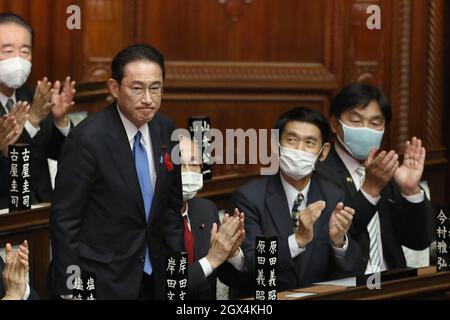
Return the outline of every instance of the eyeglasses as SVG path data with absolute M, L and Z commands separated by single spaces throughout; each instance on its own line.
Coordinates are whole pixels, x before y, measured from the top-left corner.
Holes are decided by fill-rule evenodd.
M 142 97 L 146 92 L 148 90 L 151 96 L 159 96 L 163 94 L 164 88 L 162 85 L 154 85 L 150 87 L 146 88 L 138 85 L 128 86 L 124 84 L 121 84 L 125 87 L 128 88 L 131 95 L 136 96 Z

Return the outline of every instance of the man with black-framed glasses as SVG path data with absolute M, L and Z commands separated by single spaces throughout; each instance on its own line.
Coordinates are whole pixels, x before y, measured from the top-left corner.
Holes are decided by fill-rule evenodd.
M 135 45 L 122 50 L 112 61 L 112 76 L 108 83 L 109 89 L 116 102 L 78 125 L 69 136 L 63 149 L 58 169 L 51 220 L 53 262 L 50 274 L 52 282 L 52 295 L 72 298 L 68 271 L 69 266 L 78 266 L 82 271 L 96 274 L 96 299 L 160 299 L 164 297 L 165 259 L 166 253 L 183 251 L 183 221 L 180 213 L 182 201 L 180 166 L 173 164 L 169 156 L 175 144 L 170 138 L 175 124 L 158 112 L 161 104 L 165 71 L 163 56 L 153 47 L 146 45 Z

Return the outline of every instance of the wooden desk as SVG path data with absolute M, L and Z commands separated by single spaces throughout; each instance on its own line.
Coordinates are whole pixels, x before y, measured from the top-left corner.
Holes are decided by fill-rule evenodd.
M 30 284 L 37 292 L 42 300 L 46 295 L 46 278 L 50 257 L 49 221 L 50 204 L 43 204 L 36 208 L 31 210 L 5 214 L 0 214 L 0 246 L 3 247 L 9 242 L 12 246 L 21 244 L 24 240 L 28 240 L 30 251 L 29 262 L 30 260 Z
M 381 289 L 377 290 L 369 290 L 366 286 L 352 287 L 325 285 L 320 285 L 282 292 L 278 294 L 278 300 L 375 300 L 398 299 L 450 299 L 450 272 L 437 273 L 435 266 L 418 269 L 418 276 L 400 279 L 381 283 Z M 317 294 L 299 298 L 287 297 L 296 293 L 315 293 Z

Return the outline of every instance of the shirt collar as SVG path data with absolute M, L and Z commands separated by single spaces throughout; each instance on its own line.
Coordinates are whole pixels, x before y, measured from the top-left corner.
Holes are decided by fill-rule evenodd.
M 182 217 L 185 218 L 183 217 L 188 217 L 188 201 L 186 201 L 185 211 L 183 212 L 182 213 Z
M 15 106 L 16 102 L 16 91 L 14 91 L 14 93 L 9 97 L 0 92 L 0 102 L 3 107 L 5 107 L 9 99 L 12 99 L 14 103 Z
M 281 181 L 284 189 L 290 210 L 293 206 L 296 199 L 299 193 L 302 193 L 303 197 L 303 203 L 307 204 L 307 198 L 310 187 L 311 182 L 310 178 L 309 181 L 307 185 L 300 191 L 297 190 L 297 189 L 284 179 L 282 175 L 280 174 Z
M 335 143 L 334 145 L 336 152 L 343 162 L 348 171 L 352 174 L 352 173 L 356 172 L 356 171 L 361 165 L 357 160 L 350 155 L 339 146 L 339 144 Z
M 141 133 L 141 141 L 144 145 L 145 146 L 149 145 L 149 131 L 148 124 L 145 124 L 139 128 L 136 127 L 131 121 L 126 118 L 120 110 L 120 109 L 117 105 L 117 109 L 119 113 L 120 118 L 123 124 L 126 131 L 129 143 L 132 144 L 134 141 L 135 136 L 138 131 L 142 132 Z

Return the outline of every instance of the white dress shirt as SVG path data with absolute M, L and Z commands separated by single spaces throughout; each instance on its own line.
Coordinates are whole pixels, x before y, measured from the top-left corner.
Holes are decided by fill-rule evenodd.
M 235 268 L 239 271 L 242 271 L 244 267 L 244 256 L 242 251 L 240 247 L 239 249 L 239 253 L 236 257 L 230 258 L 226 261 L 229 262 Z M 204 273 L 205 277 L 207 277 L 212 274 L 213 270 L 213 269 L 206 257 L 202 257 L 199 261 L 200 264 Z M 186 201 L 186 208 L 184 212 L 182 214 L 183 218 L 187 217 L 188 226 L 189 230 L 191 230 L 192 231 L 188 213 L 188 204 Z M 210 232 L 210 229 L 206 231 Z
M 299 208 L 300 212 L 306 208 L 308 193 L 310 188 L 311 180 L 308 183 L 303 190 L 299 191 L 293 186 L 285 180 L 281 174 L 280 175 L 281 181 L 283 186 L 288 203 L 289 210 L 291 211 L 293 208 L 295 200 L 300 192 L 303 194 L 303 200 Z M 300 248 L 295 238 L 295 233 L 294 233 L 288 237 L 288 244 L 290 249 L 291 257 L 294 258 L 305 251 L 305 248 Z M 345 257 L 345 253 L 348 246 L 347 235 L 345 235 L 344 244 L 343 248 L 339 248 L 332 246 L 334 250 L 336 258 L 341 258 Z
M 376 206 L 381 198 L 381 196 L 373 197 L 361 189 L 362 185 L 362 182 L 359 175 L 356 171 L 362 164 L 346 152 L 337 144 L 335 144 L 335 149 L 339 157 L 340 157 L 351 176 L 354 184 L 357 190 L 361 190 L 362 193 L 365 197 L 372 205 Z M 382 241 L 380 223 L 378 223 L 378 245 L 381 263 L 381 271 L 384 271 L 388 269 L 383 253 Z M 408 201 L 412 203 L 419 203 L 424 201 L 424 193 L 422 189 L 421 192 L 415 195 L 407 196 L 402 194 L 403 197 Z M 374 269 L 373 271 L 372 266 L 369 262 L 365 273 L 368 274 L 374 273 Z M 379 215 L 375 215 L 372 219 L 379 219 Z
M 124 126 L 127 135 L 131 150 L 133 151 L 135 136 L 139 130 L 141 133 L 141 142 L 146 150 L 152 182 L 153 190 L 155 189 L 156 177 L 155 165 L 153 156 L 153 152 L 151 139 L 149 131 L 149 128 L 147 123 L 139 128 L 138 128 L 130 121 L 124 116 L 118 107 L 117 107 L 119 114 L 121 120 Z
M 4 94 L 0 92 L 0 102 L 7 114 L 9 112 L 6 108 L 6 104 L 9 99 L 12 99 L 14 103 L 14 106 L 17 102 L 16 97 L 16 92 L 14 91 L 13 95 L 10 97 L 5 96 Z M 36 128 L 27 120 L 24 126 L 27 132 L 31 138 L 34 138 L 36 135 L 40 130 L 40 127 Z M 70 120 L 69 123 L 65 128 L 61 128 L 55 125 L 61 133 L 62 134 L 67 137 L 71 129 Z

